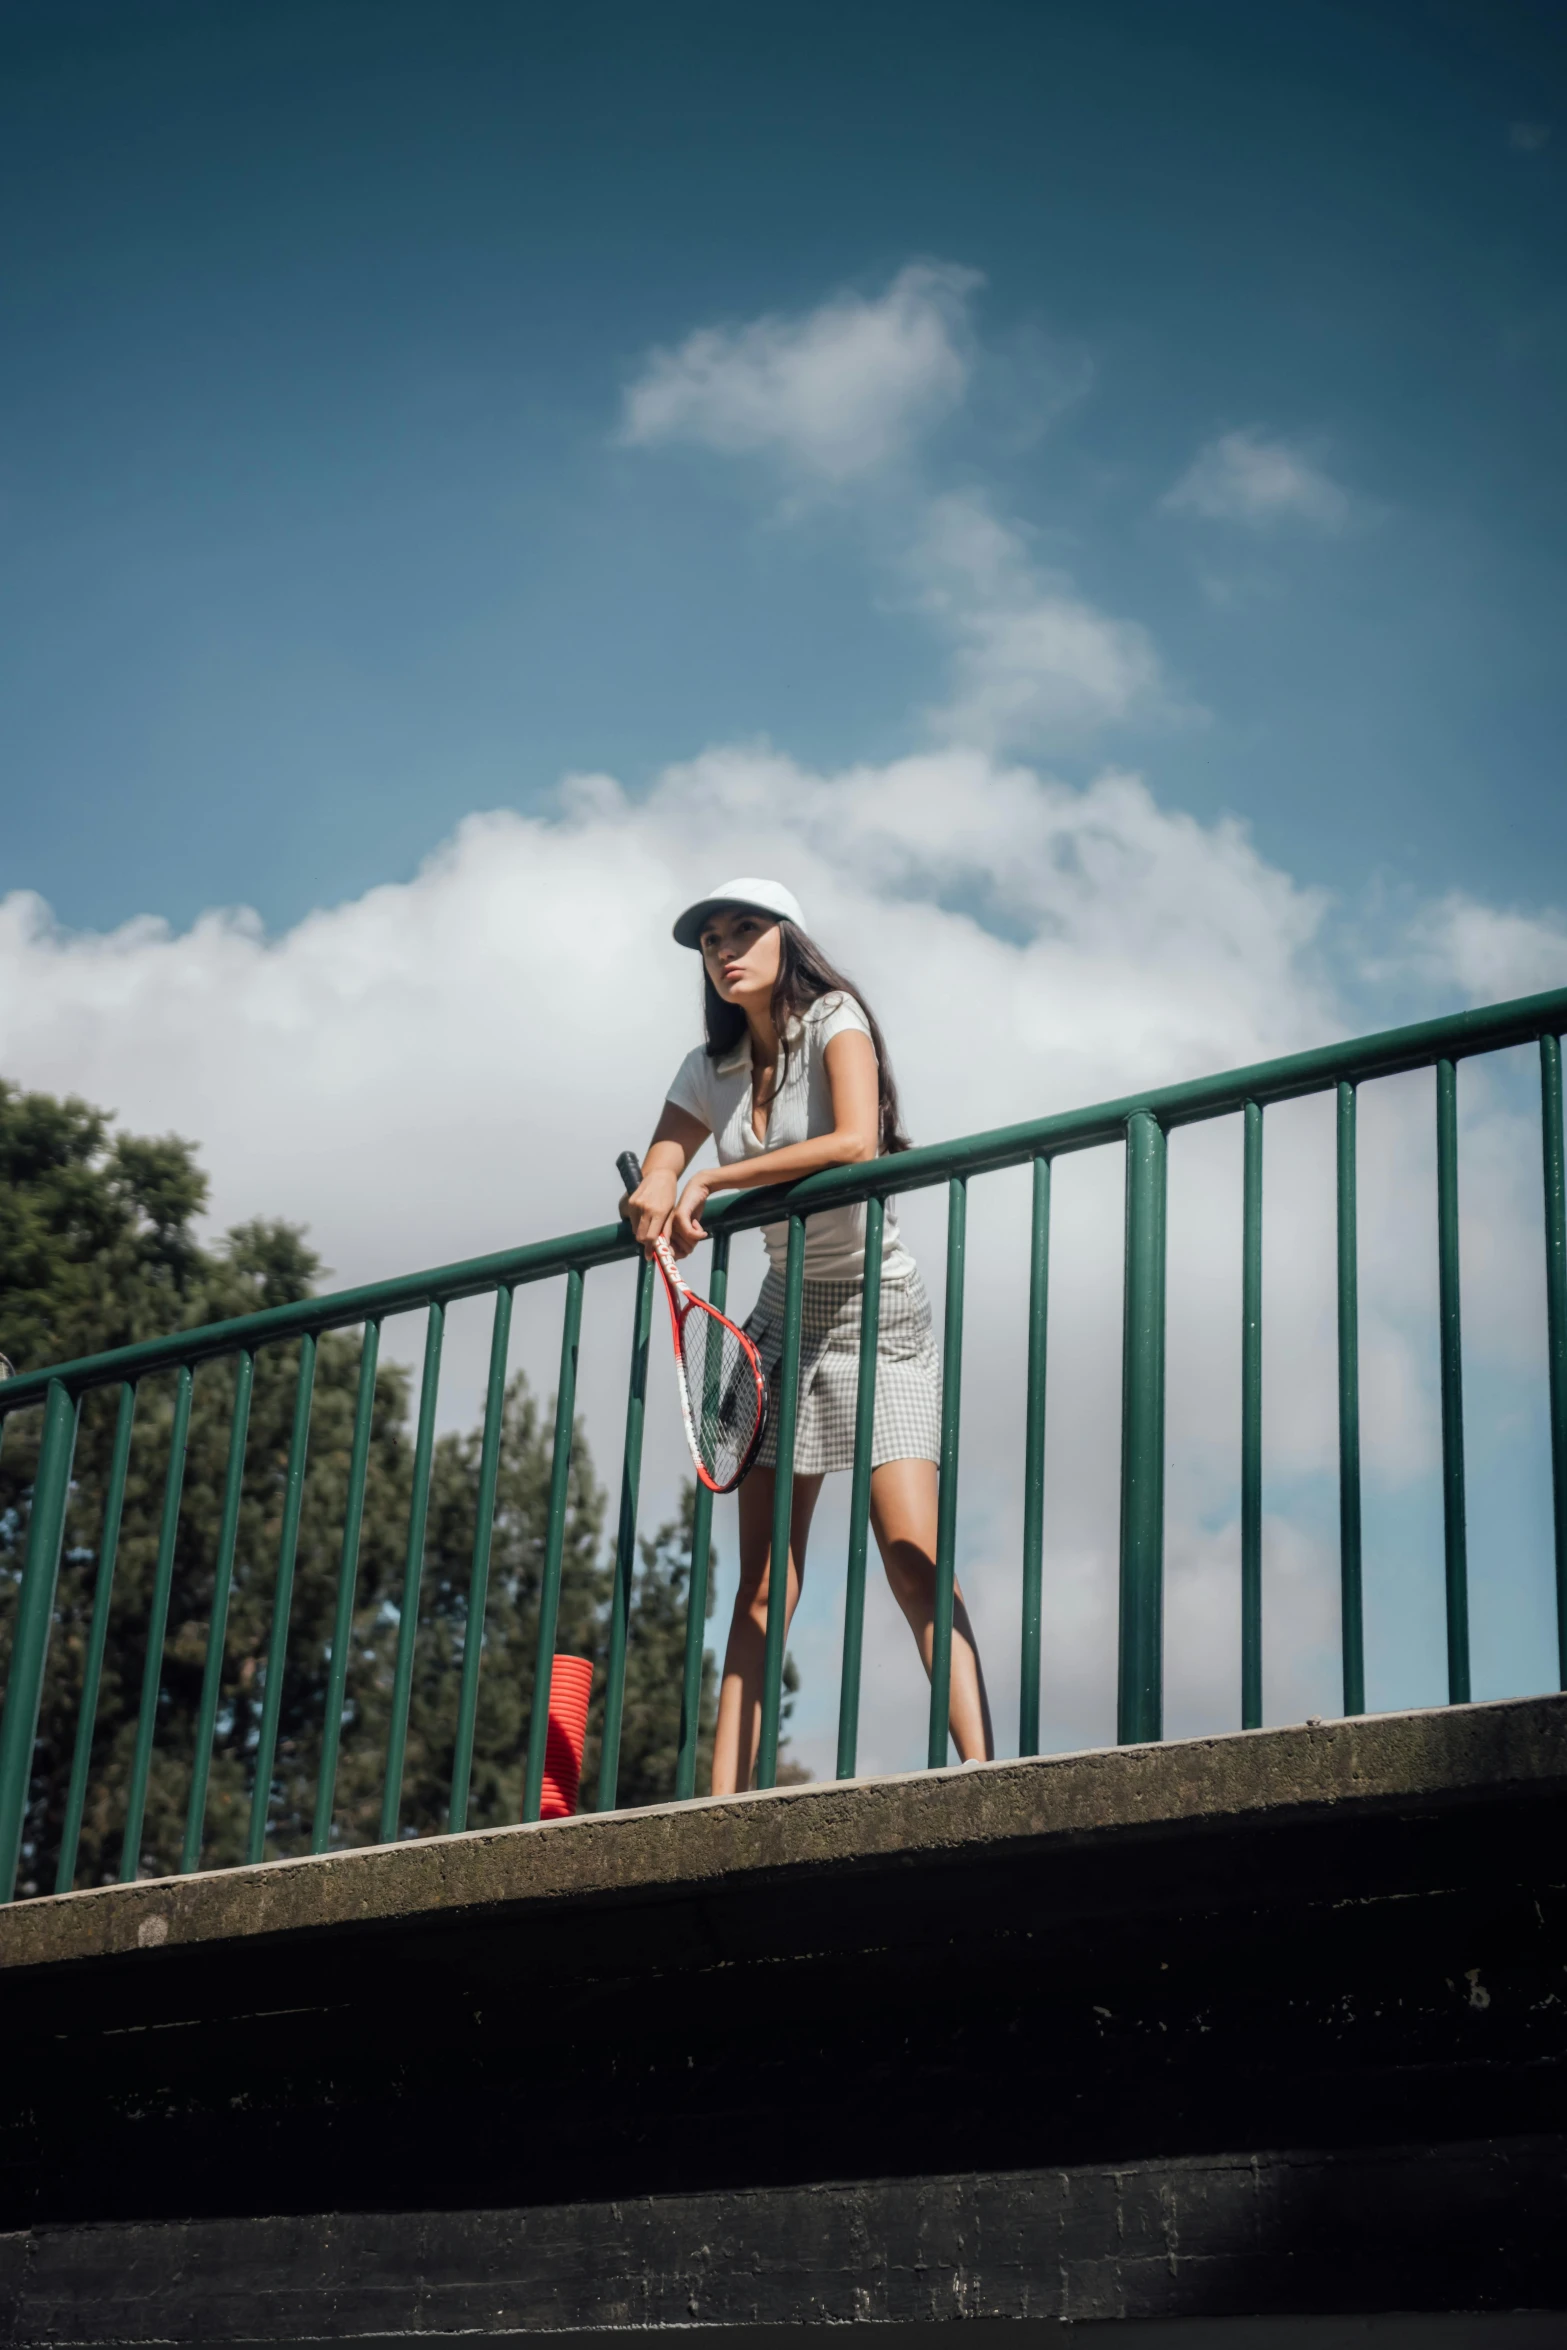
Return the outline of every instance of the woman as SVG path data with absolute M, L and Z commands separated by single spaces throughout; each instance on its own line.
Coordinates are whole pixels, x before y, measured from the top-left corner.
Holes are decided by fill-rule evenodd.
M 726 884 L 682 913 L 673 936 L 702 955 L 706 1040 L 681 1064 L 643 1163 L 643 1182 L 621 1205 L 642 1244 L 662 1235 L 681 1258 L 707 1237 L 701 1216 L 711 1193 L 778 1184 L 908 1147 L 880 1029 L 857 990 L 833 969 L 806 933 L 799 903 L 782 884 L 747 877 Z M 930 1673 L 935 1615 L 939 1372 L 928 1300 L 915 1262 L 900 1242 L 894 1202 L 885 1211 L 870 1519 L 889 1581 Z M 866 1209 L 858 1205 L 811 1215 L 806 1224 L 801 1361 L 787 1593 L 788 1617 L 798 1602 L 811 1520 L 825 1474 L 852 1467 Z M 759 1743 L 776 1453 L 772 1427 L 739 1493 L 741 1572 L 720 1691 L 711 1786 L 717 1796 L 749 1785 Z M 993 1753 L 987 1700 L 972 1630 L 960 1591 L 955 1595 L 949 1696 L 951 1734 L 964 1761 Z M 772 1379 L 781 1353 L 787 1225 L 763 1227 L 770 1267 L 747 1328 Z M 680 1180 L 710 1134 L 720 1163 Z

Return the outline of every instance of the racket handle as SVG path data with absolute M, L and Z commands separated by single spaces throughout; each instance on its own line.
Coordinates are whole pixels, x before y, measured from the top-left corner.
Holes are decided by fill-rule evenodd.
M 615 1163 L 617 1172 L 628 1195 L 639 1187 L 643 1179 L 643 1172 L 640 1162 L 634 1153 L 627 1151 L 618 1156 Z

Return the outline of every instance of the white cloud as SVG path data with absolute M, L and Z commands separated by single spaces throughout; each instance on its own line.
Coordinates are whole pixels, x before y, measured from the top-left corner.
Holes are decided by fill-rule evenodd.
M 922 432 L 965 399 L 971 376 L 967 304 L 978 274 L 949 265 L 918 263 L 906 266 L 879 300 L 843 295 L 796 319 L 765 317 L 733 329 L 701 329 L 673 351 L 657 351 L 626 397 L 621 438 L 639 446 L 686 439 L 725 455 L 768 452 L 787 461 L 794 476 L 858 490 L 867 549 L 946 639 L 951 657 L 950 693 L 925 716 L 938 739 L 985 748 L 1049 748 L 1080 740 L 1106 726 L 1160 715 L 1170 708 L 1153 642 L 1140 624 L 1101 613 L 1064 575 L 1034 562 L 1024 527 L 999 515 L 981 491 L 935 491 L 905 469 L 896 506 L 888 505 L 880 477 L 892 458 L 910 459 Z M 1072 368 L 1030 345 L 1031 431 L 1042 430 L 1049 411 L 1085 390 L 1091 370 L 1081 353 Z M 1017 376 L 1018 363 L 1002 361 L 1001 374 Z
M 1485 1002 L 1542 992 L 1567 985 L 1567 921 L 1558 913 L 1529 914 L 1490 906 L 1456 891 L 1422 912 L 1409 928 L 1405 942 L 1410 961 L 1421 974 L 1449 973 L 1466 999 Z
M 1320 964 L 1321 901 L 1261 858 L 1240 829 L 1162 810 L 1135 776 L 1109 774 L 1081 793 L 969 748 L 819 775 L 765 750 L 720 749 L 666 773 L 640 804 L 605 777 L 577 779 L 552 814 L 471 816 L 413 880 L 316 913 L 274 940 L 249 915 L 209 914 L 182 935 L 145 920 L 106 936 L 62 934 L 27 894 L 0 905 L 0 1066 L 9 1078 L 113 1106 L 130 1129 L 198 1137 L 219 1224 L 266 1212 L 306 1222 L 341 1284 L 596 1224 L 611 1211 L 614 1153 L 643 1140 L 697 1021 L 696 967 L 667 937 L 677 907 L 726 868 L 782 872 L 799 891 L 818 934 L 867 988 L 888 1028 L 914 1134 L 936 1140 L 1317 1042 L 1348 1025 Z M 1235 1123 L 1178 1131 L 1171 1140 L 1170 1721 L 1189 1728 L 1235 1720 L 1239 1158 Z M 1057 1745 L 1113 1735 L 1121 1176 L 1118 1151 L 1064 1159 L 1057 1168 L 1048 1439 L 1046 1728 Z M 1274 1719 L 1333 1709 L 1334 1554 L 1319 1522 L 1334 1467 L 1331 1102 L 1269 1112 L 1267 1356 L 1269 1709 Z M 1015 1717 L 1027 1180 L 1014 1173 L 972 1185 L 961 1517 L 962 1573 L 981 1628 L 1003 1735 Z M 1362 1206 L 1367 1492 L 1414 1490 L 1435 1461 L 1429 1235 L 1409 1203 L 1429 1199 L 1429 1100 L 1367 1087 Z M 1487 1295 L 1536 1297 L 1537 1226 L 1518 1204 L 1534 1181 L 1514 1127 L 1491 1122 L 1466 1073 L 1466 1264 Z M 809 1759 L 830 1769 L 842 1493 L 829 1490 L 795 1644 L 806 1671 L 800 1738 Z M 907 1642 L 880 1594 L 873 1598 L 862 1755 L 868 1768 L 920 1757 L 922 1687 Z M 581 1388 L 600 1470 L 618 1454 L 628 1291 L 619 1272 L 590 1278 Z M 448 1418 L 471 1419 L 483 1385 L 485 1309 L 454 1309 L 447 1353 Z M 520 1293 L 514 1357 L 551 1386 L 560 1309 L 558 1284 Z M 667 1382 L 658 1380 L 648 1429 L 646 1523 L 667 1500 L 683 1456 Z M 905 1201 L 905 1223 L 940 1301 L 940 1191 Z M 1483 1395 L 1484 1350 L 1523 1344 L 1472 1300 L 1473 1394 Z M 1373 1690 L 1426 1694 L 1402 1632 Z M 745 1304 L 761 1250 L 738 1245 L 734 1297 Z M 1440 1546 L 1411 1570 L 1440 1590 Z M 727 1581 L 734 1542 L 726 1504 L 719 1517 Z M 394 1352 L 417 1345 L 407 1323 L 388 1327 Z
M 983 282 L 977 272 L 948 264 L 923 262 L 907 265 L 878 298 L 846 292 L 800 317 L 765 316 L 738 327 L 698 329 L 673 350 L 655 350 L 624 398 L 621 437 L 629 445 L 696 443 L 727 455 L 768 454 L 832 484 L 865 475 L 907 451 L 918 435 L 961 403 L 968 382 L 967 297 Z
M 1098 611 L 1064 576 L 1035 566 L 1020 529 L 997 518 L 984 496 L 970 491 L 931 499 L 923 530 L 906 557 L 910 574 L 921 586 L 922 602 L 954 642 L 952 695 L 930 718 L 937 732 L 949 739 L 986 746 L 1058 744 L 1117 722 L 1154 715 L 1167 705 L 1157 652 L 1145 628 Z
M 1304 522 L 1329 532 L 1343 528 L 1350 516 L 1350 501 L 1342 487 L 1298 449 L 1253 427 L 1226 433 L 1205 446 L 1161 502 L 1167 510 L 1259 528 L 1290 521 Z

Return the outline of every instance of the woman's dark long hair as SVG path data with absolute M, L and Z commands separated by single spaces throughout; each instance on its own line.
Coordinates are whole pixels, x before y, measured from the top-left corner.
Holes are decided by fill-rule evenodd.
M 782 1092 L 789 1066 L 788 1026 L 824 995 L 838 992 L 854 1000 L 865 1016 L 876 1056 L 878 1077 L 878 1145 L 881 1156 L 909 1149 L 911 1141 L 903 1131 L 897 1089 L 880 1026 L 859 988 L 831 965 L 811 938 L 788 919 L 779 919 L 780 963 L 770 1002 L 771 1017 L 782 1047 L 772 1099 Z M 706 1051 L 715 1062 L 728 1056 L 745 1036 L 748 1024 L 742 1007 L 724 1002 L 703 962 L 703 980 Z

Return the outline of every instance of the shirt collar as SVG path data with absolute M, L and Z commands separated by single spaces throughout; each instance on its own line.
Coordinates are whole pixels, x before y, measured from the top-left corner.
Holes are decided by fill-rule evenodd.
M 751 1047 L 749 1031 L 745 1031 L 731 1052 L 716 1064 L 716 1073 L 727 1076 L 749 1074 L 751 1066 Z M 784 1038 L 786 1045 L 792 1049 L 797 1046 L 803 1033 L 803 1023 L 800 1017 L 793 1017 L 787 1025 Z M 815 1007 L 808 1007 L 806 1018 L 810 1017 Z

